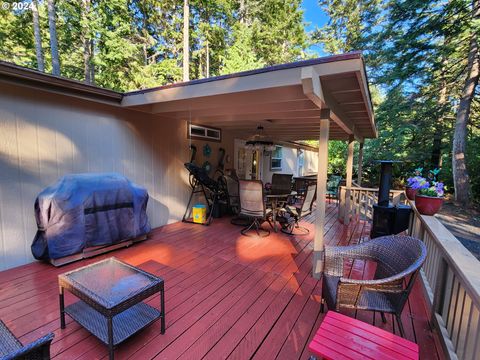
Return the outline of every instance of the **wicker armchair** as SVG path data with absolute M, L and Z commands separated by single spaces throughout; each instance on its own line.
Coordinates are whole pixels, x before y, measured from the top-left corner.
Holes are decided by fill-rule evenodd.
M 390 313 L 395 314 L 402 338 L 405 334 L 401 320 L 401 314 L 417 275 L 426 257 L 426 247 L 422 241 L 408 236 L 395 235 L 380 237 L 358 245 L 338 247 L 325 247 L 325 267 L 323 279 L 321 312 L 323 312 L 324 300 L 330 310 L 339 311 L 340 308 L 345 308 L 376 311 L 381 312 L 382 320 L 386 322 L 384 313 Z M 373 280 L 358 280 L 345 278 L 343 273 L 344 267 L 344 260 L 350 259 L 372 260 L 377 263 L 376 269 Z
M 50 345 L 54 337 L 53 333 L 48 334 L 31 343 L 24 346 L 20 342 L 6 326 L 0 319 L 0 360 L 50 360 Z

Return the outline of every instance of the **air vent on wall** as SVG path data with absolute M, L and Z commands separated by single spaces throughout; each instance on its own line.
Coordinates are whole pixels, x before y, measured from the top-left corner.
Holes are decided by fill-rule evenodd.
M 201 139 L 220 142 L 221 140 L 221 129 L 209 127 L 201 125 L 195 124 L 189 124 L 188 129 L 188 137 L 194 139 Z

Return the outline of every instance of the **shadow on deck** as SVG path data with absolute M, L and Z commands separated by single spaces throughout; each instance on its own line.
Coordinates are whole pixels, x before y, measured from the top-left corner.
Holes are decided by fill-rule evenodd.
M 68 317 L 66 329 L 60 330 L 57 275 L 109 256 L 115 256 L 165 279 L 166 291 L 167 328 L 165 335 L 160 335 L 160 322 L 156 322 L 119 346 L 115 353 L 116 359 L 201 359 L 231 358 L 236 359 L 308 359 L 310 354 L 307 348 L 308 343 L 319 326 L 324 315 L 320 311 L 321 282 L 311 278 L 313 226 L 314 217 L 310 216 L 305 222 L 311 231 L 309 235 L 293 237 L 272 233 L 268 238 L 253 238 L 241 236 L 239 227 L 230 224 L 229 219 L 217 219 L 208 227 L 178 223 L 155 229 L 148 241 L 92 259 L 85 260 L 59 268 L 41 263 L 34 263 L 0 273 L 0 317 L 22 342 L 29 342 L 52 330 L 56 334 L 51 350 L 52 357 L 60 359 L 108 359 L 107 347 Z M 440 346 L 431 328 L 421 283 L 419 278 L 402 315 L 407 339 L 417 342 L 420 346 L 422 359 L 443 359 Z M 370 228 L 369 223 L 360 221 L 345 226 L 337 221 L 337 206 L 327 203 L 327 220 L 325 230 L 325 242 L 330 245 L 345 245 L 367 240 Z M 387 316 L 387 323 L 383 324 L 378 313 L 347 310 L 346 314 L 399 334 L 391 316 Z M 370 272 L 368 264 L 355 260 L 351 269 L 352 276 L 361 278 Z M 66 302 L 71 303 L 75 298 L 67 293 Z M 148 299 L 157 307 L 159 298 Z

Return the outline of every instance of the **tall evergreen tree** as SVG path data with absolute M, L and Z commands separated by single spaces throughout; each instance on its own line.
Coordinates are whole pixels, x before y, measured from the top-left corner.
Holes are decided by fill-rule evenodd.
M 50 43 L 50 47 L 52 66 L 52 74 L 59 76 L 60 74 L 60 63 L 58 51 L 57 33 L 56 26 L 56 13 L 55 4 L 54 0 L 47 0 L 48 16 L 49 23 Z
M 403 171 L 407 174 L 407 169 L 419 165 L 431 168 L 443 165 L 442 178 L 448 182 L 452 182 L 452 161 L 441 162 L 443 158 L 451 156 L 451 144 L 453 132 L 452 121 L 455 99 L 460 98 L 469 50 L 469 30 L 472 24 L 471 8 L 467 0 L 450 0 L 446 2 L 435 0 L 418 0 L 360 1 L 356 8 L 350 0 L 320 0 L 330 18 L 327 26 L 315 32 L 315 38 L 324 44 L 324 49 L 331 52 L 338 52 L 362 49 L 366 55 L 370 78 L 385 93 L 385 100 L 376 111 L 376 117 L 381 137 L 366 144 L 366 159 L 373 157 L 395 157 L 405 161 Z M 464 131 L 461 137 L 466 145 L 468 132 Z M 415 142 L 425 144 L 421 148 L 412 146 Z M 468 182 L 465 171 L 459 178 Z M 466 159 L 465 168 L 472 162 Z M 468 148 L 461 150 L 468 155 Z
M 343 53 L 355 50 L 363 50 L 371 33 L 372 28 L 376 26 L 380 12 L 380 0 L 319 0 L 319 4 L 322 9 L 328 16 L 328 23 L 320 29 L 318 27 L 312 34 L 313 40 L 321 43 L 325 51 L 332 54 Z
M 94 44 L 90 28 L 90 22 L 89 18 L 90 14 L 91 0 L 82 0 L 81 5 L 81 39 L 83 47 L 83 63 L 85 83 L 86 82 L 91 84 L 95 82 L 94 78 L 94 64 L 93 60 L 94 48 Z
M 190 28 L 189 19 L 190 12 L 189 7 L 189 0 L 184 0 L 183 13 L 183 81 L 187 81 L 190 79 L 189 74 L 190 61 L 189 63 L 190 56 L 189 33 L 190 35 L 189 26 Z
M 222 64 L 220 68 L 220 74 L 227 74 L 264 67 L 266 63 L 256 55 L 253 45 L 252 34 L 252 29 L 241 23 L 240 23 L 234 27 L 234 39 L 232 45 L 228 47 L 225 55 L 222 60 Z
M 452 166 L 456 200 L 465 205 L 471 202 L 470 185 L 470 180 L 467 168 L 466 153 L 467 126 L 470 118 L 471 106 L 479 80 L 480 74 L 480 52 L 479 48 L 480 20 L 480 0 L 472 0 L 472 27 L 469 31 L 469 45 L 468 60 L 466 70 L 466 77 L 460 97 L 456 118 L 455 130 L 453 140 Z
M 35 43 L 35 47 L 37 62 L 37 69 L 43 72 L 45 69 L 43 50 L 39 18 L 38 9 L 38 0 L 32 0 L 32 7 L 31 5 L 33 24 Z

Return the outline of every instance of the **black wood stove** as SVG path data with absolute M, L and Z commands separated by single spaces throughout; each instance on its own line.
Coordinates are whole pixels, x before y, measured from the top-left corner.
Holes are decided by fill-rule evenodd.
M 390 203 L 389 197 L 392 179 L 392 170 L 394 161 L 379 161 L 381 166 L 380 180 L 378 198 L 378 204 L 373 204 L 373 223 L 371 231 L 371 238 L 400 233 L 408 229 L 411 210 L 411 206 L 399 204 L 395 206 Z

